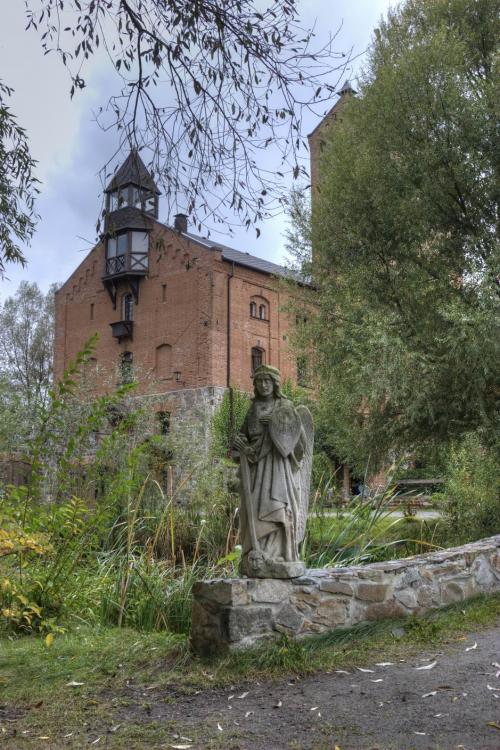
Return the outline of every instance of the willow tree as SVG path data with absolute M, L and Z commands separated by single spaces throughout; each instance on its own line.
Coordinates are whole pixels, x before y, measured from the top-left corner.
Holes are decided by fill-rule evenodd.
M 498 214 L 500 151 L 498 147 L 500 0 L 408 0 L 384 20 L 375 34 L 358 94 L 345 105 L 341 120 L 333 124 L 322 158 L 320 187 L 313 206 L 312 237 L 314 274 L 321 306 L 313 324 L 321 385 L 321 410 L 333 444 L 340 455 L 363 468 L 370 455 L 373 462 L 388 452 L 442 443 L 477 430 L 485 441 L 494 442 L 498 433 L 500 343 L 499 288 L 500 270 Z

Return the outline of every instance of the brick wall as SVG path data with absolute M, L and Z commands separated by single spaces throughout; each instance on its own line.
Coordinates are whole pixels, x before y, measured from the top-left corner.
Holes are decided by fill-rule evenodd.
M 230 326 L 230 384 L 240 389 L 251 390 L 251 348 L 257 346 L 264 350 L 264 360 L 281 369 L 283 377 L 296 381 L 296 363 L 288 348 L 289 319 L 280 309 L 286 301 L 275 280 L 267 274 L 224 261 L 220 250 L 207 248 L 157 223 L 150 237 L 149 274 L 139 282 L 139 302 L 134 307 L 134 323 L 133 340 L 118 341 L 112 336 L 110 324 L 123 319 L 122 302 L 129 289 L 124 281 L 118 283 L 116 310 L 102 282 L 105 249 L 102 242 L 93 249 L 56 295 L 56 326 L 54 364 L 55 378 L 60 378 L 65 368 L 91 335 L 98 332 L 99 339 L 91 367 L 96 366 L 96 390 L 102 392 L 113 387 L 119 380 L 117 369 L 121 353 L 132 352 L 135 372 L 139 381 L 138 393 L 169 392 L 184 389 L 228 386 L 228 318 Z M 267 305 L 267 321 L 250 317 L 251 300 Z M 231 302 L 228 310 L 228 287 L 230 287 Z

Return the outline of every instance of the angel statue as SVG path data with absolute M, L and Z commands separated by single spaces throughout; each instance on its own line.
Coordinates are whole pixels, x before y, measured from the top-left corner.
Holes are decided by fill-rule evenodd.
M 279 369 L 266 365 L 260 365 L 253 375 L 255 395 L 240 432 L 233 443 L 240 456 L 240 532 L 242 547 L 240 574 L 250 577 L 271 578 L 293 578 L 304 574 L 305 564 L 300 560 L 298 547 L 304 537 L 308 509 L 313 443 L 313 426 L 311 414 L 305 406 L 296 407 L 282 394 Z

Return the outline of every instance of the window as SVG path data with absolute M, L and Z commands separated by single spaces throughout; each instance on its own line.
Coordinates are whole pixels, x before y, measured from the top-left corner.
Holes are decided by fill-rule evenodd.
M 267 320 L 266 307 L 264 304 L 260 304 L 262 305 L 259 305 L 259 318 L 263 320 Z
M 297 384 L 303 387 L 308 387 L 309 383 L 308 372 L 308 363 L 306 355 L 302 355 L 297 358 Z
M 116 254 L 119 256 L 125 255 L 127 248 L 128 241 L 127 233 L 125 233 L 117 236 L 116 240 L 117 244 L 117 249 Z
M 161 379 L 167 379 L 172 377 L 172 347 L 168 344 L 162 344 L 156 348 L 155 367 L 157 377 Z
M 109 237 L 107 241 L 107 256 L 108 258 L 112 258 L 116 256 L 117 245 L 117 241 L 115 237 Z
M 133 231 L 131 234 L 131 246 L 132 252 L 147 253 L 149 246 L 149 238 L 147 232 Z
M 90 306 L 90 320 L 94 320 L 94 303 L 91 303 Z
M 166 302 L 167 285 L 166 284 L 162 284 L 162 302 Z
M 156 413 L 159 425 L 160 433 L 162 435 L 168 435 L 170 431 L 170 420 L 171 416 L 170 412 L 166 411 L 160 411 Z
M 123 297 L 123 320 L 128 321 L 132 321 L 134 313 L 134 300 L 132 294 L 128 294 Z
M 122 352 L 120 359 L 120 368 L 121 384 L 125 384 L 133 382 L 133 352 Z
M 265 353 L 263 349 L 259 347 L 253 347 L 251 351 L 251 371 L 253 375 L 257 368 L 264 364 L 264 355 Z
M 250 304 L 250 316 L 253 317 L 257 317 L 257 307 L 256 303 L 252 301 Z

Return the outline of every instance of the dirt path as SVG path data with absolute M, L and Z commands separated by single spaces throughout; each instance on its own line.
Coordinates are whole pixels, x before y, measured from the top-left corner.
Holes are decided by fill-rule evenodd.
M 384 655 L 380 653 L 380 663 L 362 665 L 365 670 L 353 669 L 349 673 L 333 672 L 285 682 L 242 684 L 228 690 L 208 689 L 191 696 L 153 692 L 137 694 L 137 705 L 147 697 L 147 716 L 128 705 L 120 720 L 139 723 L 154 720 L 165 725 L 165 748 L 177 746 L 201 750 L 209 746 L 229 750 L 333 750 L 337 746 L 342 750 L 500 750 L 500 627 L 467 636 L 465 640 L 439 651 L 427 651 L 409 661 L 383 665 Z

